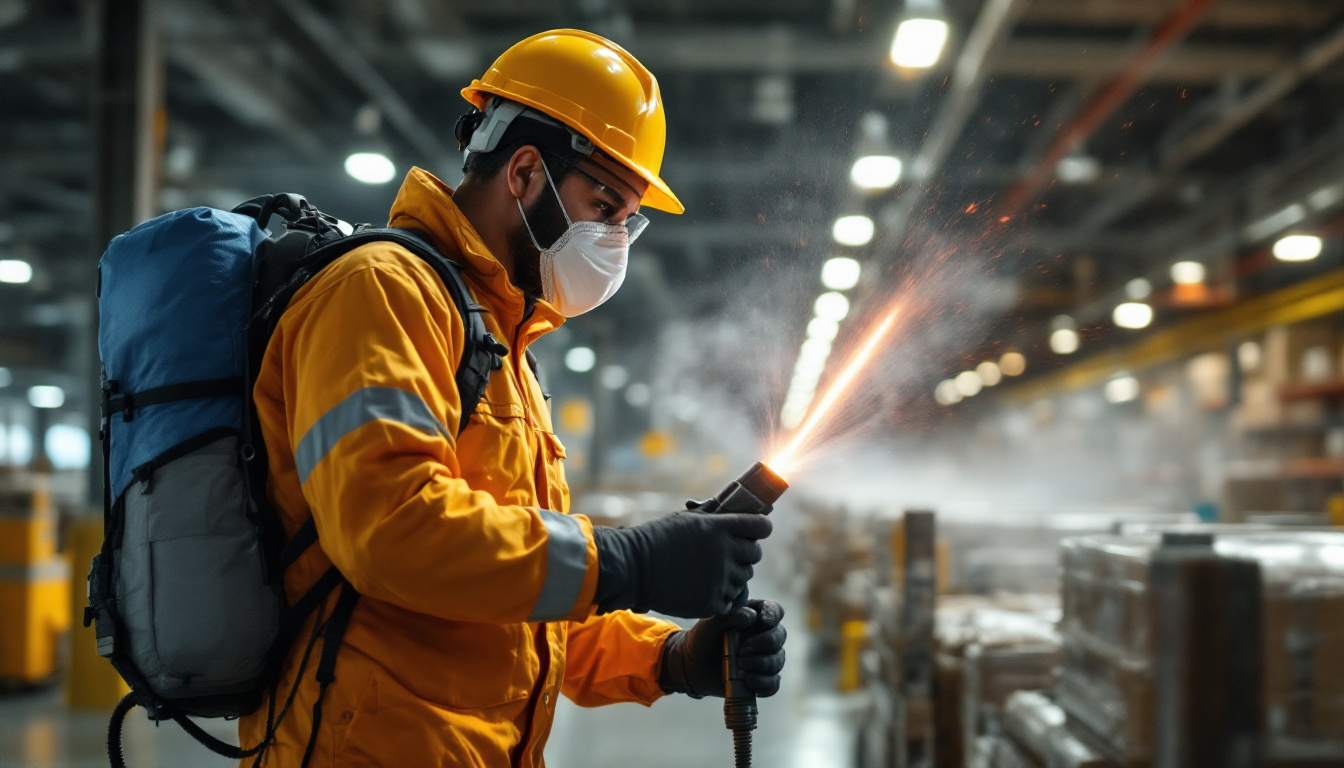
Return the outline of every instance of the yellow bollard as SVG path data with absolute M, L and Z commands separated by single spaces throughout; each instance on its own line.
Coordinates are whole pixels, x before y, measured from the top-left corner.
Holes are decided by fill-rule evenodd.
M 87 575 L 92 559 L 100 550 L 103 538 L 102 520 L 98 518 L 86 517 L 72 522 L 68 530 L 69 551 L 72 562 L 71 577 L 71 608 L 74 618 L 70 639 L 69 667 L 65 687 L 65 702 L 68 707 L 109 711 L 129 689 L 108 661 L 97 654 L 97 643 L 93 627 L 83 627 L 83 609 L 87 604 Z
M 841 640 L 837 686 L 838 692 L 847 693 L 858 691 L 861 686 L 860 663 L 860 655 L 866 643 L 868 631 L 866 622 L 862 620 L 853 619 L 843 622 L 841 628 Z

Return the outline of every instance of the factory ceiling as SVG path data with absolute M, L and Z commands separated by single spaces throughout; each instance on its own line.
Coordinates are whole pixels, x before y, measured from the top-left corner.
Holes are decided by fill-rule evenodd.
M 815 283 L 816 268 L 835 251 L 829 232 L 836 215 L 862 211 L 877 221 L 877 238 L 851 253 L 883 268 L 899 265 L 936 236 L 992 244 L 999 273 L 1022 286 L 1001 319 L 1018 346 L 1038 345 L 1051 315 L 1070 311 L 1085 323 L 1125 281 L 1165 269 L 1180 253 L 1234 264 L 1239 254 L 1263 245 L 1246 227 L 1342 179 L 1343 95 L 1344 8 L 1332 0 L 946 0 L 952 37 L 937 67 L 917 73 L 897 71 L 886 59 L 901 4 L 866 0 L 570 0 L 161 0 L 158 8 L 166 67 L 161 206 L 230 205 L 261 191 L 297 190 L 348 220 L 382 220 L 393 186 L 364 186 L 345 175 L 341 162 L 351 151 L 384 151 L 400 169 L 420 164 L 455 182 L 460 173 L 450 128 L 466 105 L 456 93 L 510 43 L 546 27 L 579 26 L 610 36 L 645 61 L 660 79 L 670 123 L 664 176 L 688 206 L 685 217 L 658 217 L 643 240 L 635 295 L 612 312 L 715 312 L 742 271 L 782 263 Z M 88 3 L 60 0 L 0 0 L 0 197 L 0 251 L 32 260 L 37 276 L 22 292 L 0 287 L 0 351 L 34 365 L 62 368 L 73 359 L 50 312 L 91 287 L 99 244 L 92 242 L 90 92 L 93 37 Z M 906 161 L 901 184 L 875 195 L 852 189 L 849 166 L 875 142 Z M 777 299 L 780 318 L 801 328 L 814 291 Z M 1318 196 L 1309 220 L 1328 221 L 1336 203 Z M 1060 179 L 1058 160 L 1084 160 L 1079 178 Z M 876 133 L 862 129 L 867 113 L 881 116 Z

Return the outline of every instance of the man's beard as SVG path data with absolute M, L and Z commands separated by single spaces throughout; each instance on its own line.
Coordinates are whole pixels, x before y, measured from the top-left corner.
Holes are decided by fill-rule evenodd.
M 533 301 L 544 298 L 543 283 L 540 268 L 540 254 L 521 219 L 514 226 L 510 227 L 507 236 L 507 244 L 514 267 L 511 277 L 514 285 L 520 289 L 528 299 Z M 527 221 L 541 246 L 547 248 L 562 236 L 568 227 L 555 193 L 547 189 L 526 213 Z

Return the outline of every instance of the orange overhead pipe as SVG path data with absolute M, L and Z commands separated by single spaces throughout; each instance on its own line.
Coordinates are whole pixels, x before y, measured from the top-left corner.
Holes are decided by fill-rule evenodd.
M 1146 80 L 1168 51 L 1183 40 L 1198 21 L 1218 0 L 1188 0 L 1186 4 L 1162 22 L 1153 33 L 1145 47 L 1124 70 L 1109 82 L 1057 136 L 1034 167 L 1005 195 L 998 212 L 1000 219 L 1009 219 L 1021 213 L 1051 179 L 1058 162 L 1091 136 Z

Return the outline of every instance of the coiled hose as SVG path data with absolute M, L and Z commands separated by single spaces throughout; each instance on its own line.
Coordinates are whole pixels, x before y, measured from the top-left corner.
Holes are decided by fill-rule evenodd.
M 126 768 L 122 744 L 122 731 L 125 718 L 129 711 L 135 707 L 138 703 L 132 693 L 128 693 L 117 703 L 110 718 L 107 738 L 108 754 L 111 768 Z

